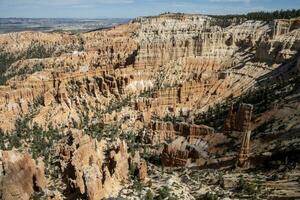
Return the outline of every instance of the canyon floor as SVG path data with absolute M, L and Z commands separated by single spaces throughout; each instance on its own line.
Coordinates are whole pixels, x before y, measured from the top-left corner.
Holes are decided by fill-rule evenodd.
M 29 31 L 0 34 L 0 199 L 6 200 L 51 199 L 88 199 L 92 200 L 107 199 L 184 199 L 188 200 L 247 199 L 300 199 L 300 18 L 263 20 L 251 20 L 241 17 L 226 18 L 193 14 L 168 13 L 157 16 L 140 17 L 122 25 L 82 33 L 58 32 L 47 33 Z

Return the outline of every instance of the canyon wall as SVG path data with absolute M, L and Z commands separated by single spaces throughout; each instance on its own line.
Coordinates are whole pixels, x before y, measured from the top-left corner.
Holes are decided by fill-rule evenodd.
M 216 24 L 214 18 L 200 15 L 175 15 L 171 14 L 154 17 L 144 17 L 136 19 L 127 24 L 100 31 L 84 33 L 77 36 L 71 35 L 57 34 L 29 33 L 3 34 L 0 38 L 0 44 L 3 52 L 14 54 L 23 58 L 11 64 L 5 74 L 8 79 L 5 85 L 0 87 L 0 115 L 1 127 L 4 131 L 14 129 L 14 124 L 18 116 L 24 116 L 34 109 L 39 110 L 32 120 L 45 128 L 51 122 L 59 126 L 73 126 L 81 123 L 82 110 L 86 110 L 89 117 L 94 117 L 97 113 L 102 112 L 113 102 L 122 100 L 133 94 L 132 100 L 137 104 L 130 107 L 130 112 L 137 117 L 142 111 L 144 121 L 150 122 L 152 114 L 163 116 L 170 113 L 177 116 L 180 112 L 201 112 L 229 97 L 236 97 L 242 94 L 257 83 L 258 78 L 267 74 L 279 67 L 281 62 L 287 62 L 295 56 L 300 47 L 299 36 L 299 19 L 275 21 L 274 25 L 260 21 L 246 21 L 223 27 Z M 49 53 L 48 58 L 35 58 L 20 56 L 29 51 L 36 53 L 36 49 L 30 49 L 30 45 L 25 42 L 34 37 L 33 44 L 45 49 L 52 48 L 61 49 L 60 53 L 53 52 Z M 144 99 L 138 97 L 148 91 L 152 94 Z

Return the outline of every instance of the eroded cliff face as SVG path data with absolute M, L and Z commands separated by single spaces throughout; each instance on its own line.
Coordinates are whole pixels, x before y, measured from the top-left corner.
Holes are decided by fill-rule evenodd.
M 46 192 L 47 186 L 47 180 L 45 176 L 44 164 L 41 158 L 37 162 L 33 160 L 29 154 L 30 153 L 22 153 L 15 151 L 0 151 L 0 195 L 1 199 L 8 200 L 20 199 L 23 200 L 29 200 L 34 191 L 42 190 Z
M 67 136 L 56 144 L 54 149 L 55 155 L 54 154 L 55 163 L 52 159 L 52 168 L 47 168 L 47 176 L 45 170 L 45 166 L 42 158 L 38 158 L 37 161 L 31 158 L 30 154 L 26 152 L 19 152 L 15 150 L 9 151 L 0 151 L 0 197 L 4 200 L 10 200 L 17 199 L 28 200 L 34 198 L 39 198 L 36 193 L 41 192 L 49 199 L 61 199 L 65 198 L 76 199 L 82 199 L 82 198 L 94 200 L 103 199 L 108 197 L 117 196 L 119 192 L 129 180 L 133 176 L 142 181 L 147 180 L 147 163 L 140 156 L 138 151 L 130 155 L 125 141 L 118 140 L 112 143 L 105 140 L 98 141 L 90 137 L 79 130 L 73 129 L 68 131 Z M 48 181 L 46 177 L 51 176 L 55 172 L 57 177 L 56 181 L 50 180 Z M 130 166 L 136 166 L 135 173 L 129 174 Z M 50 190 L 54 187 L 60 187 L 61 192 Z
M 169 112 L 170 107 L 176 115 L 182 108 L 194 111 L 194 107 L 200 111 L 205 110 L 211 105 L 222 101 L 228 97 L 238 96 L 256 83 L 258 78 L 277 68 L 282 62 L 286 62 L 295 55 L 299 47 L 299 32 L 297 19 L 286 21 L 277 20 L 274 26 L 258 21 L 247 21 L 241 24 L 234 24 L 225 28 L 216 25 L 214 18 L 198 15 L 188 15 L 180 16 L 166 15 L 166 16 L 139 18 L 126 25 L 122 25 L 111 29 L 82 34 L 78 36 L 59 34 L 29 33 L 5 34 L 1 36 L 2 51 L 21 56 L 26 52 L 33 52 L 33 58 L 40 49 L 31 49 L 29 42 L 44 49 L 52 48 L 56 50 L 48 54 L 48 58 L 30 59 L 20 60 L 12 64 L 5 74 L 10 78 L 7 82 L 8 86 L 1 86 L 1 127 L 4 131 L 13 129 L 16 118 L 29 112 L 32 108 L 33 102 L 40 101 L 40 112 L 34 117 L 34 121 L 45 127 L 50 121 L 61 126 L 71 126 L 74 121 L 78 124 L 84 106 L 88 108 L 90 116 L 95 115 L 95 111 L 104 110 L 108 104 L 116 99 L 123 99 L 133 92 L 136 96 L 133 100 L 147 105 L 131 112 L 143 111 L 144 120 L 149 121 L 153 113 L 163 116 Z M 146 90 L 151 92 L 151 98 L 139 99 L 139 93 Z
M 100 141 L 94 140 L 78 131 L 73 130 L 65 141 L 62 141 L 60 145 L 57 148 L 57 155 L 58 155 L 63 176 L 67 186 L 65 193 L 70 199 L 74 195 L 85 197 L 92 200 L 101 199 L 105 197 L 113 196 L 115 194 L 121 189 L 121 183 L 125 183 L 127 181 L 129 174 L 129 169 L 128 162 L 129 156 L 127 150 L 127 144 L 123 141 L 119 141 L 114 145 L 109 148 L 105 141 Z
M 23 56 L 23 58 L 30 57 L 34 58 L 39 57 L 50 57 L 56 55 L 60 55 L 61 53 L 74 51 L 73 50 L 81 47 L 80 40 L 75 36 L 65 34 L 53 33 L 30 32 L 13 33 L 3 34 L 0 39 L 1 49 L 10 54 L 14 56 Z M 40 52 L 34 50 L 44 51 Z

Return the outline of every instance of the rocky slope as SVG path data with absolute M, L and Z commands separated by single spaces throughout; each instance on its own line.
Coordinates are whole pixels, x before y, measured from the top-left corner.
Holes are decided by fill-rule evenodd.
M 12 130 L 15 119 L 19 116 L 28 113 L 31 104 L 37 99 L 41 99 L 43 106 L 35 118 L 37 123 L 44 126 L 51 121 L 62 126 L 74 121 L 79 122 L 80 115 L 78 111 L 86 104 L 89 110 L 102 110 L 114 99 L 123 98 L 131 93 L 137 94 L 144 90 L 154 90 L 148 106 L 157 108 L 149 109 L 148 116 L 155 112 L 161 115 L 165 114 L 168 107 L 173 107 L 175 113 L 184 108 L 190 110 L 196 106 L 200 110 L 223 100 L 230 96 L 238 96 L 256 83 L 256 79 L 276 69 L 281 63 L 286 62 L 295 55 L 299 47 L 299 31 L 296 26 L 289 30 L 281 30 L 282 23 L 275 23 L 274 27 L 260 21 L 247 21 L 238 25 L 234 25 L 224 28 L 214 25 L 214 19 L 203 16 L 181 16 L 177 18 L 170 16 L 137 19 L 130 24 L 117 27 L 111 30 L 87 33 L 79 36 L 55 35 L 40 33 L 21 33 L 2 35 L 1 40 L 3 52 L 8 53 L 19 59 L 33 51 L 41 52 L 41 48 L 48 53 L 48 58 L 23 59 L 13 63 L 4 74 L 8 77 L 7 84 L 1 90 L 1 119 L 9 118 L 12 123 L 2 123 L 2 130 Z M 135 99 L 143 105 L 143 99 Z M 100 106 L 97 101 L 101 102 Z
M 20 198 L 27 199 L 32 195 L 55 199 L 64 198 L 74 199 L 79 198 L 98 199 L 112 197 L 142 198 L 153 193 L 159 198 L 163 198 L 163 192 L 180 199 L 196 199 L 217 192 L 223 198 L 241 198 L 233 193 L 235 186 L 226 186 L 229 175 L 236 181 L 240 181 L 238 173 L 250 180 L 253 174 L 259 173 L 263 176 L 257 186 L 265 189 L 257 190 L 246 184 L 237 194 L 250 190 L 249 196 L 278 198 L 283 195 L 273 191 L 274 183 L 268 181 L 273 173 L 279 173 L 283 184 L 299 184 L 284 176 L 283 171 L 299 174 L 298 166 L 300 107 L 299 95 L 300 49 L 300 19 L 278 20 L 270 22 L 247 20 L 233 21 L 225 25 L 221 19 L 202 15 L 167 14 L 158 16 L 137 18 L 129 23 L 108 29 L 79 34 L 23 32 L 0 35 L 1 80 L 0 93 L 0 135 L 2 152 L 0 174 L 0 179 L 2 186 L 7 180 L 6 170 L 20 170 L 5 166 L 12 161 L 5 154 L 20 157 L 20 163 L 30 163 L 30 185 L 17 185 Z M 190 184 L 200 185 L 202 178 L 195 180 L 190 176 L 195 168 L 200 169 L 214 168 L 223 170 L 219 175 L 226 183 L 222 186 L 221 182 L 207 183 L 199 190 Z M 48 177 L 47 189 L 36 184 L 34 164 L 27 152 L 35 159 L 44 160 L 46 167 L 44 174 Z M 186 171 L 163 174 L 161 180 L 158 174 L 177 166 L 186 167 Z M 171 182 L 165 191 L 158 187 L 168 177 Z M 299 191 L 291 186 L 290 198 L 299 197 Z M 10 199 L 9 195 L 17 195 L 8 189 L 2 198 Z M 248 175 L 237 171 L 245 168 L 253 171 Z M 18 148 L 24 155 L 9 150 Z M 268 172 L 256 172 L 259 168 Z M 147 164 L 152 169 L 147 173 Z M 18 174 L 13 180 L 20 180 Z M 176 183 L 181 190 L 176 191 Z M 288 164 L 295 168 L 287 168 Z

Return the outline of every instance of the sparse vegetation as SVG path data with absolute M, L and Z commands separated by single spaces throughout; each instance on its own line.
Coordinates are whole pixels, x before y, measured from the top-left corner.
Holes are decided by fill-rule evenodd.
M 231 98 L 227 98 L 223 103 L 218 103 L 214 106 L 212 107 L 210 106 L 206 112 L 200 113 L 197 117 L 196 115 L 195 122 L 197 124 L 204 124 L 213 127 L 217 129 L 221 129 L 225 119 L 227 115 L 231 105 L 234 101 L 235 100 Z
M 0 50 L 0 85 L 4 85 L 6 83 L 7 79 L 7 78 L 4 74 L 11 64 L 15 62 L 17 60 L 14 56 L 9 53 L 5 52 L 4 50 Z
M 132 95 L 128 95 L 128 96 L 121 100 L 113 100 L 102 113 L 107 113 L 111 114 L 113 111 L 120 112 L 122 108 L 127 106 L 131 103 L 132 97 Z
M 0 85 L 4 85 L 8 80 L 16 76 L 20 76 L 29 75 L 39 71 L 42 71 L 43 67 L 43 65 L 41 64 L 37 64 L 31 67 L 27 66 L 15 71 L 7 73 L 8 74 L 2 74 L 0 78 L 1 83 L 0 84 Z
M 162 200 L 170 197 L 171 196 L 170 191 L 170 190 L 167 186 L 163 186 L 160 190 L 159 188 L 158 195 L 155 199 L 158 200 Z
M 253 182 L 247 182 L 242 176 L 239 180 L 239 184 L 237 185 L 239 185 L 238 189 L 242 192 L 248 195 L 255 195 L 258 191 L 259 189 L 257 184 Z
M 222 126 L 230 108 L 234 104 L 235 106 L 243 103 L 252 104 L 254 107 L 254 115 L 258 115 L 270 109 L 274 106 L 274 102 L 280 100 L 296 91 L 299 87 L 300 80 L 300 76 L 295 76 L 288 79 L 282 79 L 278 78 L 275 80 L 268 80 L 268 83 L 262 83 L 258 84 L 255 88 L 251 89 L 244 94 L 239 97 L 235 98 L 229 97 L 224 102 L 216 104 L 212 107 L 209 107 L 207 111 L 199 114 L 196 116 L 195 121 L 196 124 L 204 124 L 215 128 L 221 130 Z M 261 130 L 266 130 L 266 124 L 259 128 Z
M 139 97 L 150 98 L 151 98 L 156 91 L 156 89 L 154 88 L 150 88 L 152 89 L 148 89 L 144 91 L 139 94 Z
M 20 148 L 25 144 L 29 146 L 30 153 L 32 154 L 33 158 L 44 157 L 46 162 L 49 157 L 50 150 L 55 142 L 62 138 L 62 134 L 60 134 L 58 129 L 53 128 L 52 124 L 49 124 L 47 132 L 36 123 L 31 127 L 28 125 L 32 118 L 28 115 L 23 118 L 17 120 L 15 124 L 15 130 L 10 133 L 0 133 L 1 147 L 2 150 L 10 150 L 13 148 Z
M 137 144 L 137 134 L 136 134 L 132 131 L 128 131 L 130 132 L 124 132 L 120 135 L 120 139 L 122 139 L 126 141 L 128 146 L 128 152 L 132 154 L 133 155 L 137 149 L 137 146 L 140 144 Z
M 150 191 L 152 190 L 148 190 L 145 196 L 145 200 L 154 200 L 154 196 L 152 192 Z
M 46 176 L 53 178 L 57 178 L 58 171 L 55 167 L 54 150 L 54 145 L 60 140 L 64 137 L 64 134 L 62 133 L 50 123 L 48 126 L 47 130 L 45 130 L 36 123 L 30 128 L 29 123 L 32 119 L 33 115 L 26 115 L 25 117 L 17 120 L 15 124 L 15 130 L 9 133 L 3 133 L 3 131 L 0 131 L 0 150 L 11 150 L 14 148 L 21 150 L 26 146 L 33 159 L 42 158 L 45 164 L 45 168 Z M 33 198 L 39 199 L 39 197 L 44 194 L 39 192 L 34 194 Z
M 143 186 L 142 182 L 138 181 L 140 180 L 134 179 L 133 184 L 133 189 L 139 193 L 141 193 L 141 191 L 142 191 L 144 186 Z
M 162 166 L 162 164 L 160 156 L 147 154 L 148 153 L 144 153 L 143 155 L 142 153 L 143 158 L 148 162 L 153 164 L 157 166 Z
M 21 52 L 15 55 L 11 55 L 11 54 L 6 52 L 2 49 L 1 51 L 0 49 L 0 85 L 2 85 L 6 84 L 7 80 L 15 76 L 18 76 L 27 74 L 31 74 L 35 72 L 40 71 L 44 68 L 42 64 L 37 64 L 33 66 L 28 67 L 30 66 L 22 67 L 21 69 L 17 70 L 14 69 L 13 71 L 7 74 L 5 74 L 11 65 L 12 64 L 18 60 L 22 59 L 41 58 L 46 58 L 52 56 L 55 50 L 55 48 L 53 47 L 49 49 L 45 49 L 47 48 L 42 44 L 38 42 L 33 41 L 25 52 Z
M 199 200 L 218 200 L 218 195 L 216 193 L 208 192 L 203 196 L 196 199 Z
M 270 178 L 271 181 L 278 181 L 279 179 L 279 178 L 278 174 L 273 174 Z
M 154 114 L 151 116 L 151 120 L 154 121 L 172 122 L 173 124 L 176 123 L 184 122 L 184 118 L 180 116 L 172 115 L 167 115 L 163 117 L 159 117 L 158 115 Z
M 33 108 L 36 109 L 40 106 L 43 106 L 44 104 L 44 100 L 43 96 L 40 96 L 36 97 L 33 103 Z
M 40 43 L 41 42 L 32 41 L 28 48 L 26 52 L 25 52 L 23 57 L 27 58 L 25 59 L 36 58 L 44 58 L 51 57 L 55 51 L 55 46 L 46 48 L 44 44 Z

